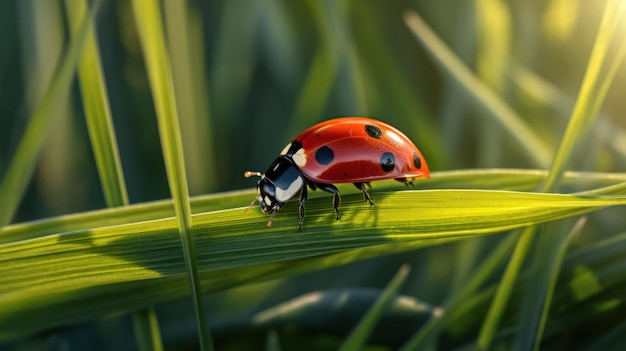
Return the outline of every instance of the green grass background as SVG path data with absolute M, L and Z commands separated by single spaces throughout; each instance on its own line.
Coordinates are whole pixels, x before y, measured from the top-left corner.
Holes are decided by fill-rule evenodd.
M 122 349 L 314 350 L 529 349 L 614 349 L 626 345 L 625 185 L 626 180 L 625 51 L 626 18 L 623 1 L 355 1 L 120 1 L 14 1 L 0 3 L 0 349 Z M 253 180 L 242 177 L 245 170 L 264 170 L 291 138 L 319 120 L 350 115 L 369 116 L 386 121 L 404 131 L 422 151 L 432 171 L 432 180 L 416 181 L 415 192 L 392 182 L 373 183 L 374 208 L 367 207 L 354 187 L 341 186 L 343 219 L 334 222 L 329 196 L 315 192 L 307 208 L 304 233 L 296 233 L 297 209 L 289 204 L 268 229 L 257 207 L 244 215 L 244 208 L 255 196 Z

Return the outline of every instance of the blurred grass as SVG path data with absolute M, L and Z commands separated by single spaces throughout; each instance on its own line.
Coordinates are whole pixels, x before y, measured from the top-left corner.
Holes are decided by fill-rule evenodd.
M 180 132 L 168 127 L 184 151 L 184 176 L 168 184 L 192 195 L 187 213 L 194 217 L 193 235 L 201 241 L 196 256 L 208 306 L 204 309 L 219 349 L 240 350 L 265 342 L 269 349 L 338 349 L 352 325 L 315 334 L 306 320 L 344 320 L 326 307 L 335 305 L 365 313 L 366 306 L 349 299 L 312 304 L 305 315 L 292 315 L 262 326 L 252 323 L 255 311 L 268 310 L 307 292 L 328 289 L 339 293 L 324 296 L 347 296 L 364 286 L 382 289 L 403 262 L 414 268 L 401 292 L 444 310 L 425 324 L 407 323 L 401 316 L 417 317 L 411 309 L 396 310 L 369 333 L 367 347 L 378 349 L 462 348 L 475 343 L 516 237 L 515 233 L 466 235 L 425 240 L 419 236 L 438 236 L 428 224 L 439 217 L 441 230 L 468 230 L 475 227 L 458 207 L 473 195 L 475 214 L 496 207 L 495 196 L 502 196 L 513 209 L 520 193 L 456 192 L 447 189 L 475 189 L 532 191 L 547 179 L 546 170 L 520 168 L 546 168 L 564 133 L 602 17 L 609 1 L 590 2 L 551 0 L 543 3 L 507 1 L 372 2 L 200 1 L 162 2 L 165 18 L 152 29 L 165 33 L 166 46 L 155 57 L 170 57 L 172 69 L 167 98 L 150 91 L 150 65 L 140 49 L 145 40 L 137 33 L 129 2 L 104 1 L 96 19 L 96 51 L 87 37 L 85 52 L 100 62 L 102 86 L 87 95 L 70 87 L 80 42 L 64 31 L 78 23 L 62 16 L 61 2 L 13 1 L 0 2 L 0 206 L 5 225 L 0 226 L 1 275 L 0 324 L 8 326 L 2 348 L 19 350 L 73 344 L 79 349 L 98 344 L 104 349 L 131 347 L 133 336 L 127 317 L 102 318 L 156 304 L 160 322 L 150 327 L 163 335 L 165 349 L 199 348 L 190 306 L 171 303 L 189 294 L 174 218 L 187 200 L 166 200 L 171 151 L 162 153 L 154 113 L 165 103 L 179 116 Z M 498 349 L 526 348 L 532 338 L 536 347 L 555 349 L 621 347 L 626 277 L 623 207 L 587 213 L 585 227 L 572 237 L 572 225 L 589 207 L 581 206 L 570 219 L 543 226 L 528 249 L 535 254 L 512 281 L 510 303 L 498 311 L 502 316 L 489 343 Z M 295 210 L 289 206 L 276 217 L 275 227 L 268 231 L 263 214 L 241 212 L 254 196 L 253 183 L 240 176 L 244 169 L 264 169 L 294 134 L 320 120 L 338 116 L 364 114 L 384 120 L 404 130 L 424 152 L 434 178 L 415 184 L 426 192 L 401 192 L 394 182 L 373 183 L 377 225 L 363 227 L 371 219 L 351 186 L 340 186 L 349 218 L 327 223 L 327 195 L 313 192 L 302 236 L 291 233 Z M 626 87 L 623 41 L 614 43 L 594 62 L 603 66 L 596 84 L 586 86 L 588 120 L 567 136 L 569 158 L 547 180 L 564 177 L 553 191 L 572 195 L 562 205 L 622 201 L 626 147 L 623 91 Z M 110 115 L 111 123 L 94 124 L 88 112 L 96 100 L 87 96 L 101 97 L 99 111 Z M 396 238 L 421 240 L 379 243 L 371 233 L 396 228 Z M 626 33 L 621 3 L 612 25 L 618 39 Z M 490 233 L 519 222 L 501 208 L 500 229 L 491 226 Z M 418 45 L 412 35 L 417 23 L 415 13 L 422 18 Z M 19 294 L 30 300 L 19 305 L 9 303 Z M 45 294 L 53 286 L 78 289 Z M 539 280 L 534 278 L 543 266 L 551 267 Z M 48 82 L 45 66 L 58 78 Z M 133 206 L 103 209 L 129 201 Z M 183 153 L 177 153 L 178 169 L 182 169 Z M 554 212 L 545 221 L 565 215 Z M 483 224 L 497 219 L 484 215 Z
M 75 67 L 87 36 L 90 17 L 86 14 L 80 20 L 78 34 L 71 44 L 61 61 L 60 67 L 56 70 L 45 92 L 36 106 L 29 124 L 10 164 L 4 175 L 0 185 L 0 227 L 10 223 L 18 207 L 20 201 L 27 187 L 45 143 L 56 130 L 56 125 L 60 122 L 57 110 L 69 90 Z
M 99 50 L 94 29 L 93 21 L 90 21 L 85 46 L 80 60 L 78 72 L 86 122 L 106 203 L 108 207 L 127 206 L 129 202 L 117 145 L 103 73 Z M 136 333 L 137 344 L 140 350 L 163 350 L 156 312 L 152 306 L 133 313 L 133 323 Z M 79 33 L 79 20 L 84 17 L 87 12 L 87 2 L 83 0 L 65 0 L 65 6 L 72 33 L 75 38 Z
M 139 37 L 146 63 L 151 90 L 155 107 L 161 144 L 170 192 L 174 206 L 180 241 L 181 241 L 187 274 L 191 290 L 199 336 L 200 350 L 213 350 L 213 344 L 204 313 L 204 309 L 195 243 L 192 233 L 193 226 L 189 196 L 189 192 L 183 150 L 181 133 L 170 62 L 163 29 L 164 24 L 159 3 L 155 0 L 133 0 L 133 7 L 134 17 L 137 26 Z
M 538 349 L 541 342 L 541 338 L 549 305 L 545 300 L 551 301 L 553 288 L 558 277 L 556 274 L 542 274 L 543 270 L 554 271 L 559 269 L 560 259 L 549 259 L 555 256 L 562 259 L 565 248 L 571 235 L 563 230 L 560 235 L 535 237 L 545 228 L 530 226 L 523 230 L 498 287 L 497 293 L 481 329 L 477 342 L 478 349 L 487 350 L 491 348 L 496 332 L 503 317 L 513 289 L 526 259 L 530 259 L 536 277 L 528 288 L 526 296 L 534 295 L 524 300 L 520 310 L 524 312 L 520 321 L 521 326 L 531 326 L 522 328 L 516 342 L 520 349 L 528 347 Z M 611 69 L 605 74 L 601 73 L 608 52 L 612 42 L 617 41 L 616 32 L 617 25 L 621 20 L 626 24 L 625 14 L 619 11 L 620 2 L 616 1 L 608 1 L 594 45 L 576 103 L 563 138 L 558 147 L 552 162 L 548 176 L 539 189 L 540 192 L 552 192 L 558 187 L 573 151 L 576 142 L 580 140 L 597 115 L 606 95 L 606 88 L 613 81 L 616 72 Z M 530 255 L 529 252 L 532 244 L 536 239 L 541 250 L 542 255 Z M 621 63 L 623 56 L 618 53 L 613 62 Z M 607 63 L 610 67 L 615 64 Z
M 339 350 L 344 351 L 363 349 L 367 343 L 368 339 L 376 325 L 382 317 L 383 313 L 390 305 L 404 283 L 408 277 L 411 267 L 405 264 L 399 268 L 398 272 L 394 275 L 392 279 L 382 292 L 378 298 L 359 322 L 346 338 Z

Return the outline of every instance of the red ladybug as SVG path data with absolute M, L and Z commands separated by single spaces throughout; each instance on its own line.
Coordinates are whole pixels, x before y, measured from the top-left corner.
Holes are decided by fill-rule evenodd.
M 363 194 L 364 200 L 373 205 L 365 185 L 371 181 L 387 179 L 395 179 L 412 187 L 412 178 L 430 178 L 429 169 L 421 153 L 408 137 L 397 129 L 381 121 L 360 117 L 347 117 L 333 119 L 317 124 L 303 132 L 284 148 L 277 159 L 271 164 L 265 173 L 246 171 L 244 177 L 257 176 L 261 177 L 258 183 L 258 195 L 249 207 L 259 202 L 263 213 L 271 213 L 267 226 L 271 226 L 272 217 L 290 200 L 300 193 L 299 218 L 298 232 L 302 230 L 304 215 L 304 205 L 307 199 L 307 186 L 314 190 L 318 188 L 334 194 L 332 203 L 338 220 L 340 218 L 338 209 L 340 202 L 338 190 L 332 183 L 353 183 Z

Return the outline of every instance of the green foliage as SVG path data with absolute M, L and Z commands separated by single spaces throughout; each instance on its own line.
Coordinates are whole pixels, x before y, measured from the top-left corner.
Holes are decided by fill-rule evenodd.
M 0 3 L 0 227 L 0 349 L 62 348 L 147 349 L 212 348 L 241 351 L 264 345 L 268 350 L 319 349 L 411 350 L 468 348 L 491 349 L 620 349 L 625 345 L 626 232 L 626 173 L 626 139 L 623 96 L 626 17 L 624 4 L 616 0 L 590 2 L 559 0 L 543 2 L 446 0 L 437 2 L 287 1 L 97 1 L 33 2 L 14 0 Z M 405 189 L 394 180 L 372 183 L 372 208 L 350 184 L 340 185 L 342 218 L 335 221 L 328 194 L 311 191 L 302 234 L 297 232 L 297 204 L 287 204 L 267 227 L 268 216 L 246 207 L 256 195 L 252 181 L 241 177 L 244 170 L 262 170 L 296 133 L 318 121 L 344 115 L 367 115 L 399 127 L 419 146 L 433 172 L 430 180 L 415 180 L 416 189 Z M 79 89 L 71 89 L 74 75 Z

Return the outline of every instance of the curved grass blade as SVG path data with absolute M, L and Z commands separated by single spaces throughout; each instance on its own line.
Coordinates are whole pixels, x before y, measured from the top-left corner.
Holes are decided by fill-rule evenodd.
M 356 350 L 363 349 L 369 336 L 372 332 L 383 313 L 394 297 L 402 287 L 407 278 L 410 271 L 410 266 L 404 263 L 385 288 L 380 296 L 350 333 L 344 341 L 339 349 L 341 351 Z
M 444 312 L 443 314 L 434 316 L 408 340 L 399 349 L 399 351 L 424 350 L 430 345 L 441 332 L 448 322 L 450 314 L 448 311 L 455 311 L 466 302 L 465 297 L 474 294 L 493 274 L 509 256 L 516 243 L 518 236 L 514 235 L 510 235 L 503 240 L 479 266 L 474 273 L 462 288 L 462 290 L 452 294 L 451 296 L 442 308 Z
M 133 312 L 133 326 L 135 333 L 136 342 L 139 350 L 148 350 L 159 351 L 163 350 L 162 340 L 155 308 L 151 306 L 137 311 Z
M 622 46 L 620 52 L 615 58 L 608 73 L 602 74 L 603 67 L 606 63 L 605 59 L 616 33 L 618 24 L 624 21 L 625 11 L 618 0 L 612 0 L 607 3 L 602 21 L 594 45 L 572 114 L 563 138 L 554 157 L 549 175 L 542 187 L 543 191 L 552 191 L 555 185 L 561 178 L 564 172 L 571 153 L 575 144 L 587 130 L 596 117 L 600 107 L 608 91 L 608 87 L 615 77 L 616 70 L 623 58 L 625 45 L 622 40 Z
M 78 68 L 78 75 L 82 97 L 85 118 L 96 163 L 106 202 L 108 207 L 115 207 L 128 205 L 128 198 L 113 126 L 100 56 L 93 23 L 89 23 L 88 31 Z M 87 13 L 85 0 L 66 0 L 66 9 L 73 37 L 76 41 L 79 34 L 80 19 Z
M 161 219 L 175 216 L 173 205 L 170 199 L 139 204 L 135 204 L 122 208 L 96 210 L 10 225 L 0 228 L 0 244 L 30 239 L 51 234 L 145 221 Z M 420 182 L 420 187 L 426 189 L 450 189 L 460 188 L 523 191 L 531 191 L 545 180 L 547 172 L 542 170 L 498 169 L 472 169 L 451 171 L 433 172 L 431 178 Z M 256 196 L 254 189 L 236 191 L 196 196 L 191 199 L 191 209 L 193 214 L 245 206 Z M 612 186 L 626 181 L 626 173 L 574 172 L 566 172 L 561 191 L 567 192 L 567 189 L 582 186 L 590 188 L 601 186 Z M 396 181 L 378 182 L 373 193 L 396 190 L 402 188 Z M 617 189 L 607 188 L 594 189 L 594 194 L 618 194 Z M 342 194 L 354 192 L 354 187 L 338 185 Z M 310 192 L 309 198 L 326 197 L 327 195 L 320 192 Z
M 615 33 L 617 23 L 623 18 L 623 11 L 619 12 L 620 4 L 616 1 L 610 1 L 606 6 L 604 16 L 591 55 L 575 107 L 563 138 L 554 157 L 548 177 L 541 187 L 541 192 L 553 191 L 560 181 L 575 144 L 581 137 L 596 116 L 601 101 L 607 93 L 601 89 L 604 80 L 611 81 L 614 77 L 601 74 L 603 62 Z M 493 341 L 515 284 L 532 243 L 536 235 L 536 227 L 527 227 L 523 232 L 503 276 L 477 340 L 477 347 L 484 350 L 489 349 Z M 529 289 L 541 289 L 539 280 L 525 287 Z M 530 319 L 520 320 L 522 324 L 534 324 L 531 314 L 527 314 Z M 540 316 L 545 316 L 549 307 L 544 304 L 538 307 L 543 310 Z M 559 243 L 553 243 L 553 250 L 558 251 Z M 533 306 L 522 306 L 521 309 L 537 307 Z M 543 331 L 538 330 L 536 336 L 542 335 Z M 551 297 L 546 293 L 545 297 L 548 301 Z M 540 342 L 536 339 L 535 346 Z M 614 75 L 614 70 L 610 70 Z
M 78 76 L 81 90 L 86 123 L 107 207 L 127 206 L 129 202 L 112 121 L 106 88 L 94 26 L 91 22 L 82 56 L 80 60 Z M 142 310 L 133 312 L 133 322 L 139 350 L 163 350 L 156 312 L 152 306 Z M 65 0 L 65 6 L 71 30 L 74 37 L 78 35 L 80 18 L 84 17 L 87 11 L 87 5 L 85 0 Z
M 405 16 L 405 21 L 418 41 L 422 44 L 437 64 L 463 87 L 465 92 L 472 97 L 471 102 L 475 103 L 493 120 L 500 124 L 510 137 L 517 141 L 529 156 L 531 161 L 539 167 L 546 167 L 549 163 L 549 150 L 545 142 L 538 137 L 506 103 L 474 76 L 471 72 L 445 45 L 426 24 L 418 14 L 413 11 L 406 11 Z
M 518 63 L 514 63 L 511 68 L 511 73 L 515 83 L 523 93 L 529 96 L 534 100 L 541 104 L 552 108 L 565 116 L 569 116 L 575 102 L 573 98 L 565 93 L 541 76 Z M 600 114 L 596 119 L 597 126 L 590 131 L 594 133 L 594 138 L 605 143 L 619 155 L 626 160 L 626 130 L 605 115 Z M 619 50 L 618 57 L 624 54 L 620 52 L 625 50 L 626 41 Z M 614 60 L 611 70 L 617 65 L 618 60 Z
M 200 348 L 204 350 L 213 348 L 206 320 L 203 315 L 204 311 L 197 265 L 195 245 L 192 233 L 192 224 L 191 211 L 182 148 L 182 144 L 171 71 L 162 27 L 163 23 L 159 3 L 154 0 L 133 0 L 134 17 L 137 24 L 140 41 L 146 58 L 148 74 L 152 90 L 166 170 L 170 191 L 172 195 L 178 225 L 179 235 L 182 245 L 191 288 L 200 340 Z
M 243 208 L 200 213 L 193 216 L 203 291 L 216 291 L 253 282 L 292 275 L 348 263 L 361 259 L 430 246 L 474 236 L 483 235 L 578 215 L 611 206 L 626 205 L 626 196 L 544 194 L 477 190 L 426 190 L 371 194 L 376 206 L 365 210 L 361 194 L 343 196 L 341 221 L 335 220 L 327 198 L 314 198 L 308 202 L 304 233 L 296 235 L 297 219 L 297 205 L 289 204 L 275 217 L 271 230 L 265 226 L 266 216 L 255 211 L 244 215 Z M 190 295 L 184 259 L 176 234 L 179 230 L 175 217 L 156 220 L 62 233 L 8 244 L 0 245 L 0 341 L 45 329 L 116 312 L 125 312 Z
M 76 66 L 86 40 L 91 19 L 97 11 L 100 1 L 95 1 L 90 12 L 81 18 L 78 34 L 70 43 L 48 87 L 41 100 L 37 105 L 28 125 L 14 155 L 10 165 L 0 185 L 0 228 L 10 223 L 15 213 L 32 175 L 40 154 L 49 136 L 54 130 L 56 112 L 63 97 L 68 94 Z
M 586 217 L 582 217 L 566 232 L 563 224 L 551 226 L 544 225 L 540 227 L 541 237 L 537 244 L 536 258 L 532 262 L 531 272 L 533 289 L 528 289 L 524 295 L 522 305 L 530 307 L 522 309 L 520 318 L 521 322 L 519 330 L 515 337 L 513 344 L 513 350 L 527 350 L 531 349 L 538 350 L 547 321 L 548 313 L 548 308 L 551 304 L 560 270 L 566 253 L 567 248 L 573 237 L 580 235 L 586 223 Z M 557 232 L 547 236 L 549 229 Z
M 382 290 L 374 288 L 344 288 L 342 289 L 335 289 L 312 291 L 279 303 L 254 314 L 250 319 L 250 326 L 264 329 L 277 328 L 286 325 L 330 332 L 348 333 L 347 327 L 355 325 L 363 318 L 364 311 L 372 307 L 382 295 Z M 404 323 L 403 329 L 419 326 L 432 315 L 440 313 L 440 309 L 409 296 L 396 294 L 391 300 L 374 333 L 370 335 L 370 339 L 383 335 L 391 329 L 385 323 L 390 323 L 392 329 L 395 323 Z
M 172 64 L 173 77 L 183 139 L 183 148 L 188 151 L 185 155 L 186 172 L 189 185 L 189 193 L 194 194 L 207 193 L 215 189 L 218 174 L 212 171 L 218 164 L 216 154 L 210 110 L 210 97 L 206 80 L 205 39 L 201 13 L 190 8 L 189 0 L 167 1 L 163 2 L 165 18 L 165 25 Z

